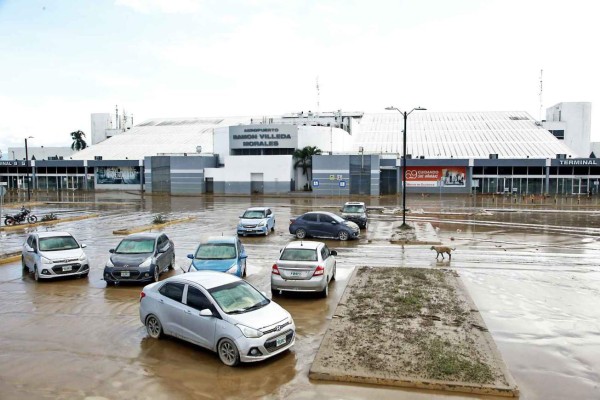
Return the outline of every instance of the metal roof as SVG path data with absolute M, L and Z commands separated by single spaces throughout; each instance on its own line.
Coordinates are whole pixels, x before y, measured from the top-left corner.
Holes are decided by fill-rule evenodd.
M 502 158 L 554 158 L 557 154 L 578 155 L 561 141 L 557 139 L 547 130 L 542 127 L 526 112 L 447 112 L 439 113 L 416 111 L 407 117 L 407 153 L 414 158 L 421 156 L 428 158 L 488 158 L 490 154 L 497 154 Z M 362 119 L 353 121 L 352 130 L 355 151 L 363 148 L 364 153 L 379 154 L 403 154 L 403 115 L 397 112 L 387 113 L 365 114 Z

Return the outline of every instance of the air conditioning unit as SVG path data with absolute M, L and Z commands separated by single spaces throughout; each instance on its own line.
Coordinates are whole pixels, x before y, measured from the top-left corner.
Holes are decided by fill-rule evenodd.
M 412 155 L 410 154 L 406 154 L 406 159 L 412 159 Z
M 498 159 L 498 154 L 489 154 L 489 159 Z
M 567 158 L 566 155 L 567 154 L 556 154 L 556 158 L 559 159 L 565 159 Z

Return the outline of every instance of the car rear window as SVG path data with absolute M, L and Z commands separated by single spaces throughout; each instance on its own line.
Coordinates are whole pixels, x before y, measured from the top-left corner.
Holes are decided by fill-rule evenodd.
M 317 261 L 317 253 L 315 249 L 308 249 L 286 248 L 282 253 L 280 257 L 281 260 L 290 261 Z

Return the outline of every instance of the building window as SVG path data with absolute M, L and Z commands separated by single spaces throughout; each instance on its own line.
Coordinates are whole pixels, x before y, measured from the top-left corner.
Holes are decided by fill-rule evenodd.
M 564 130 L 549 130 L 549 132 L 553 134 L 557 139 L 564 140 Z

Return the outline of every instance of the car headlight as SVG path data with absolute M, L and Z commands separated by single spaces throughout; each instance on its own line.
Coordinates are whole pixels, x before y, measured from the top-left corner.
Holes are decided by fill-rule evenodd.
M 106 267 L 111 268 L 115 267 L 114 266 L 114 265 L 111 260 L 110 258 L 109 258 L 106 264 Z
M 236 326 L 240 329 L 243 335 L 248 338 L 258 338 L 264 335 L 263 334 L 263 333 L 257 329 L 251 328 L 241 324 L 237 324 Z
M 262 227 L 266 225 L 266 221 L 262 220 L 264 221 L 262 221 L 256 226 L 261 227 Z
M 139 267 L 144 267 L 142 268 L 149 267 L 152 265 L 152 261 L 153 261 L 152 257 L 148 257 L 145 261 L 140 264 Z
M 235 263 L 230 267 L 231 268 L 227 270 L 227 273 L 229 273 L 233 274 L 237 273 L 238 267 L 237 263 Z
M 53 260 L 50 259 L 45 257 L 41 257 L 42 263 L 45 264 L 53 264 Z

